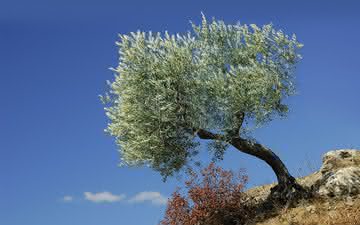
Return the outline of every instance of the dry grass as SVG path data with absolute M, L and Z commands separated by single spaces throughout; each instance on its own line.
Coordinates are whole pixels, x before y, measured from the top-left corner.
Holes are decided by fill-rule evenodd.
M 352 199 L 344 199 L 320 198 L 309 201 L 299 203 L 296 207 L 288 209 L 274 208 L 271 212 L 267 212 L 263 215 L 259 215 L 254 221 L 262 221 L 252 223 L 252 225 L 360 225 L 360 196 Z M 260 201 L 266 198 L 274 184 L 267 185 L 256 187 L 248 190 L 246 193 Z M 296 180 L 303 186 L 309 187 L 315 183 L 321 176 L 320 172 L 316 172 L 314 173 Z
M 260 186 L 255 187 L 250 189 L 245 192 L 257 200 L 265 200 L 270 193 L 270 189 L 275 186 L 274 182 L 273 184 L 271 184 Z M 319 172 L 315 172 L 309 175 L 297 178 L 296 179 L 299 184 L 305 187 L 311 187 L 316 181 L 320 179 L 321 175 L 321 173 Z
M 360 225 L 360 197 L 350 200 L 318 199 L 311 202 L 304 202 L 298 205 L 297 207 L 289 209 L 280 209 L 276 215 L 261 222 L 256 223 L 256 225 Z

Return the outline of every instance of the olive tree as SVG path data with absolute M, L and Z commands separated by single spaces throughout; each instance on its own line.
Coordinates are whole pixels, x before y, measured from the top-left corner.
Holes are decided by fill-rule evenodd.
M 256 157 L 267 163 L 274 171 L 278 180 L 275 190 L 284 197 L 301 189 L 284 164 L 272 150 L 256 141 L 248 131 L 266 124 L 275 118 L 287 116 L 288 108 L 283 99 L 294 94 L 294 71 L 296 63 L 302 58 L 297 51 L 303 46 L 297 40 L 295 35 L 289 36 L 276 29 L 270 24 L 260 27 L 256 25 L 228 24 L 218 20 L 208 21 L 204 15 L 200 25 L 192 24 L 193 31 L 182 34 L 155 33 L 138 31 L 125 35 L 120 35 L 119 48 L 119 63 L 115 70 L 115 80 L 109 83 L 109 91 L 103 98 L 107 105 L 105 109 L 110 121 L 106 129 L 108 133 L 115 137 L 121 156 L 122 165 L 146 165 L 161 173 L 165 177 L 172 175 L 190 162 L 193 156 L 198 153 L 199 139 L 211 140 L 215 156 L 220 159 L 228 147 L 232 146 L 239 151 Z

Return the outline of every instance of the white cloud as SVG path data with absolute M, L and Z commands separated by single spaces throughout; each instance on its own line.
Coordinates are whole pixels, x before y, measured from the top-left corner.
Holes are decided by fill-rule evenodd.
M 164 205 L 168 202 L 167 198 L 162 195 L 158 192 L 150 192 L 144 191 L 146 192 L 140 192 L 130 199 L 129 202 L 134 203 L 141 203 L 146 201 L 150 201 L 152 204 L 157 205 Z
M 73 201 L 73 197 L 71 196 L 67 196 L 69 195 L 65 196 L 62 198 L 63 203 L 64 202 L 72 202 Z
M 119 195 L 115 195 L 109 192 L 97 192 L 99 193 L 84 192 L 84 195 L 85 199 L 93 202 L 100 203 L 107 203 L 118 202 L 122 200 L 126 197 L 124 194 Z

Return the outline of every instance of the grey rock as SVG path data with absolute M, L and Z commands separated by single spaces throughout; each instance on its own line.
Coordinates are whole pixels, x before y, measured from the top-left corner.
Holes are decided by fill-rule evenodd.
M 323 175 L 321 183 L 322 183 L 319 188 L 318 192 L 320 195 L 324 195 L 332 197 L 351 196 L 360 194 L 360 167 L 349 167 L 343 168 L 337 170 L 333 172 L 331 171 Z
M 319 195 L 323 196 L 336 197 L 346 197 L 358 195 L 360 194 L 360 151 L 352 149 L 340 149 L 342 150 L 330 151 L 323 155 L 323 163 L 320 172 L 321 176 L 316 182 L 315 189 Z
M 330 151 L 325 154 L 324 155 L 322 160 L 323 162 L 320 172 L 325 175 L 326 174 L 330 172 L 334 172 L 338 170 L 339 169 L 353 166 L 358 167 L 360 167 L 360 151 L 358 150 L 351 149 L 347 150 L 346 149 L 342 149 L 340 150 Z

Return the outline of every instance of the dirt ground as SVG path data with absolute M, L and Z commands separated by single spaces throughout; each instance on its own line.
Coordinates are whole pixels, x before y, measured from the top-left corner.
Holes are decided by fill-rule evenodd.
M 272 215 L 259 215 L 254 225 L 360 225 L 360 196 L 354 197 L 345 197 L 341 199 L 325 198 L 319 198 L 300 202 L 296 207 L 287 209 L 274 209 Z M 267 185 L 256 187 L 245 192 L 258 200 L 262 200 L 266 198 L 270 192 L 270 188 L 274 186 L 274 184 Z M 321 173 L 317 172 L 308 176 L 296 179 L 302 185 L 310 187 L 319 177 Z

